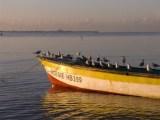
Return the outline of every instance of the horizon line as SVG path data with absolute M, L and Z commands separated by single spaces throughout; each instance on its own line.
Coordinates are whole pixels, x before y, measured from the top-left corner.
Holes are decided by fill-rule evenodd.
M 61 33 L 66 32 L 87 32 L 102 33 L 160 33 L 160 31 L 105 31 L 91 30 L 0 30 L 0 32 L 63 32 Z

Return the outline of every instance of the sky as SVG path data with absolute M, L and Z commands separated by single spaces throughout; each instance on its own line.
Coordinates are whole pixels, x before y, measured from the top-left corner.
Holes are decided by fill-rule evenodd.
M 93 30 L 111 32 L 160 32 L 160 0 L 0 0 L 0 30 L 60 30 L 58 29 L 67 30 Z

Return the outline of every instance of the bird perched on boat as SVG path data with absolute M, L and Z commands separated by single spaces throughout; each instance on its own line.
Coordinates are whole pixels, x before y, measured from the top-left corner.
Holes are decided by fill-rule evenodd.
M 139 65 L 139 66 L 143 67 L 141 66 L 144 66 L 144 60 L 143 58 Z
M 47 53 L 47 57 L 51 57 L 51 52 L 49 50 Z
M 92 65 L 92 57 L 90 55 L 89 58 L 87 58 L 88 65 Z
M 122 63 L 125 64 L 126 62 L 126 57 L 124 56 L 122 56 Z
M 61 56 L 61 52 L 59 50 L 58 52 L 58 56 L 60 57 Z
M 102 61 L 100 59 L 99 63 L 100 67 L 104 67 L 104 65 Z
M 109 62 L 111 60 L 109 60 L 105 57 L 103 57 L 103 61 L 105 62 Z
M 151 69 L 149 64 L 146 65 L 146 69 L 149 73 L 150 69 Z
M 99 62 L 100 61 L 100 57 L 98 56 L 97 58 L 97 62 Z
M 95 66 L 95 62 L 92 58 L 91 65 L 94 66 Z
M 83 55 L 82 58 L 83 62 L 85 62 L 88 58 Z
M 152 66 L 155 67 L 160 67 L 160 65 L 155 63 L 152 63 Z
M 117 62 L 115 62 L 115 68 L 117 69 L 119 66 Z
M 61 52 L 59 50 L 58 53 L 59 54 L 55 54 L 55 58 L 57 58 L 61 57 Z
M 77 52 L 76 54 L 77 56 L 81 56 L 81 52 Z
M 36 54 L 37 54 L 37 55 L 41 53 L 43 51 L 39 50 L 33 53 Z
M 88 59 L 90 61 L 92 61 L 92 57 L 90 55 Z
M 126 64 L 128 65 L 126 66 L 129 71 L 131 69 L 131 65 L 130 64 Z

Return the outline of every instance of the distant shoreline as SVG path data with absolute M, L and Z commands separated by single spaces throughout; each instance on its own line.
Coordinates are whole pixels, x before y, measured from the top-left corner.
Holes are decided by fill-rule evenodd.
M 79 32 L 77 33 L 81 32 L 85 32 L 86 34 L 86 32 L 95 33 L 99 33 L 99 31 L 82 31 L 84 30 L 80 31 L 76 31 L 64 30 L 47 30 L 49 31 L 45 30 L 3 30 L 5 31 L 1 30 L 0 31 L 1 32 L 53 32 L 66 33 L 75 33 Z
M 126 36 L 130 35 L 128 36 L 133 35 L 160 35 L 160 32 L 108 32 L 92 31 L 68 31 L 64 30 L 48 31 L 32 31 L 34 30 L 30 31 L 20 31 L 16 30 L 18 31 L 0 31 L 0 36 L 5 36 L 20 35 L 71 35 L 86 36 L 95 36 L 93 35 L 103 36 L 107 35 L 111 36 L 115 35 L 113 36 Z
M 74 31 L 70 30 L 0 30 L 0 32 L 57 32 L 66 33 L 64 32 L 71 33 L 77 33 L 81 32 L 86 33 L 86 32 L 95 33 L 160 33 L 160 32 L 135 32 L 137 31 L 133 32 L 129 32 L 125 31 L 120 32 L 114 31 L 116 32 L 112 32 L 108 31 L 110 32 L 104 31 L 90 30 L 72 30 Z

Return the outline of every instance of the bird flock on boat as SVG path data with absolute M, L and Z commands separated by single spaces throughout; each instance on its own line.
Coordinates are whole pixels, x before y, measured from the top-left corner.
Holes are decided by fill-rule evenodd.
M 40 57 L 46 58 L 50 60 L 53 60 L 67 62 L 71 62 L 77 65 L 83 65 L 91 67 L 102 68 L 112 68 L 116 69 L 120 68 L 124 68 L 128 70 L 130 70 L 135 67 L 131 66 L 128 62 L 127 64 L 127 60 L 125 56 L 121 56 L 122 64 L 123 65 L 118 64 L 118 62 L 115 62 L 114 64 L 106 57 L 100 58 L 102 57 L 98 57 L 95 59 L 94 60 L 91 56 L 87 57 L 83 55 L 79 52 L 76 53 L 76 56 L 69 54 L 65 55 L 60 52 L 60 50 L 56 55 L 55 53 L 51 53 L 50 51 L 45 52 L 40 50 L 37 51 L 33 53 L 37 55 Z M 156 63 L 146 64 L 145 65 L 145 61 L 146 60 L 142 59 L 139 64 L 139 68 L 144 68 L 145 70 L 149 72 L 150 71 L 153 69 L 160 68 L 160 65 Z

